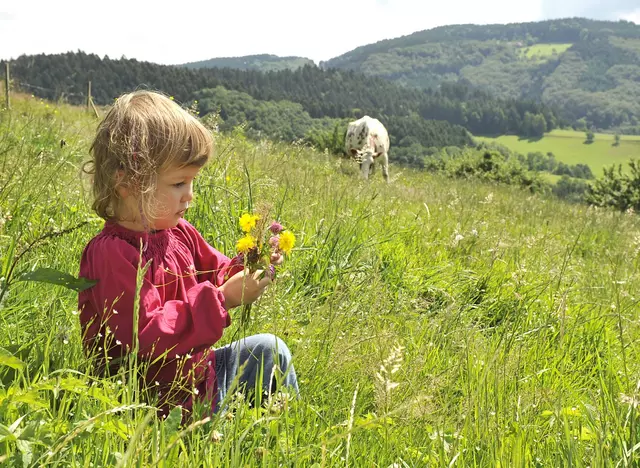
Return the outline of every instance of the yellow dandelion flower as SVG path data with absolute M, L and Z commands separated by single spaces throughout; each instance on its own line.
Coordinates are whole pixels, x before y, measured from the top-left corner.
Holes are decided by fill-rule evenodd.
M 283 231 L 279 237 L 278 248 L 288 255 L 295 245 L 296 238 L 294 234 L 290 231 Z
M 249 232 L 256 226 L 256 222 L 261 218 L 259 216 L 246 213 L 239 219 L 240 228 L 245 232 Z
M 256 246 L 256 241 L 254 237 L 248 234 L 237 241 L 236 247 L 238 252 L 246 254 L 249 250 Z

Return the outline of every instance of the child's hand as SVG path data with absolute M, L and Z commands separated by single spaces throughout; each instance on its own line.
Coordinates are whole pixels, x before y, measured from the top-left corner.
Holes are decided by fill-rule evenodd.
M 236 274 L 229 278 L 219 289 L 223 294 L 225 298 L 225 307 L 229 309 L 242 305 L 251 304 L 261 296 L 266 288 L 271 283 L 271 279 L 266 274 L 263 279 L 259 279 L 264 270 L 258 270 L 253 273 L 249 273 L 247 269 L 244 271 Z
M 283 262 L 284 258 L 282 254 L 278 253 L 272 253 L 270 259 L 271 266 L 272 265 L 281 265 Z

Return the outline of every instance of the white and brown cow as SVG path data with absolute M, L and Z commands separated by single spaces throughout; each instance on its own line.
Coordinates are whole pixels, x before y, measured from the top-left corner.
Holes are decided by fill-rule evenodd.
M 345 139 L 345 149 L 346 153 L 360 163 L 361 174 L 366 179 L 368 179 L 370 172 L 373 173 L 374 166 L 379 157 L 382 167 L 382 171 L 385 181 L 389 182 L 388 169 L 388 151 L 390 146 L 388 132 L 380 121 L 367 115 L 355 121 L 349 123 Z

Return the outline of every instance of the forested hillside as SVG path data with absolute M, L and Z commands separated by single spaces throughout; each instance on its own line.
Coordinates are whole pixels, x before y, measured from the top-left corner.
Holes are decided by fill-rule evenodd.
M 533 99 L 557 106 L 562 112 L 562 116 L 579 128 L 614 129 L 630 133 L 640 131 L 640 26 L 624 21 L 616 22 L 596 21 L 575 18 L 532 23 L 478 26 L 474 25 L 445 26 L 361 47 L 321 64 L 325 68 L 336 68 L 360 71 L 370 76 L 377 76 L 412 86 L 433 88 L 445 82 L 467 83 L 500 98 Z
M 227 89 L 244 92 L 260 101 L 278 101 L 285 100 L 300 103 L 312 118 L 351 118 L 367 114 L 378 117 L 418 115 L 425 119 L 439 119 L 463 126 L 475 134 L 496 134 L 509 133 L 529 135 L 556 128 L 558 119 L 553 110 L 536 102 L 492 98 L 489 94 L 471 90 L 465 86 L 444 87 L 437 91 L 427 91 L 399 86 L 385 80 L 350 71 L 324 70 L 314 66 L 305 66 L 295 71 L 287 70 L 266 73 L 225 68 L 221 69 L 189 69 L 124 59 L 113 60 L 79 52 L 56 55 L 23 56 L 11 62 L 12 74 L 18 85 L 31 90 L 38 96 L 55 100 L 63 96 L 71 102 L 82 102 L 88 79 L 92 81 L 93 100 L 99 104 L 107 104 L 124 91 L 141 86 L 153 87 L 171 94 L 182 103 L 188 100 L 200 89 L 222 86 Z M 539 119 L 534 125 L 526 113 Z
M 182 66 L 193 69 L 202 68 L 232 68 L 244 70 L 271 71 L 276 71 L 288 69 L 294 70 L 305 65 L 314 65 L 313 61 L 309 59 L 301 57 L 281 57 L 269 54 L 256 55 L 237 57 L 225 57 L 187 63 L 183 64 Z

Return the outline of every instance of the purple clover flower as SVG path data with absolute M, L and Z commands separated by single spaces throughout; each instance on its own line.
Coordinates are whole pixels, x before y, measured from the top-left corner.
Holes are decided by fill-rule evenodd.
M 282 225 L 279 223 L 275 221 L 271 224 L 271 225 L 269 229 L 274 234 L 278 234 L 284 229 Z
M 269 240 L 269 244 L 272 248 L 277 249 L 279 245 L 279 237 L 275 236 L 272 236 Z

